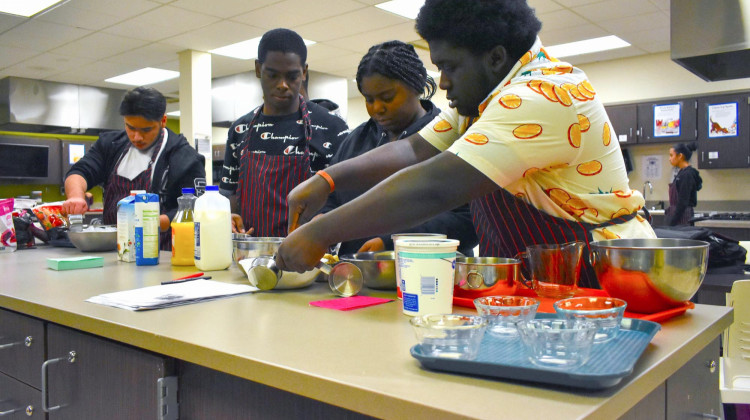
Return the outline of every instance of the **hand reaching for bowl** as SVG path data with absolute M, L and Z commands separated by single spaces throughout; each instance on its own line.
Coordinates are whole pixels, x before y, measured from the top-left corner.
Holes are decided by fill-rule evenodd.
M 359 253 L 366 252 L 377 252 L 385 250 L 385 246 L 383 240 L 379 237 L 375 237 L 365 242 L 357 252 Z
M 300 225 L 304 224 L 313 218 L 319 210 L 323 207 L 330 192 L 330 187 L 327 181 L 320 176 L 313 176 L 296 187 L 287 195 L 288 213 L 288 231 L 290 234 L 297 229 Z
M 238 233 L 251 234 L 254 232 L 254 228 L 252 227 L 245 231 L 244 226 L 244 222 L 239 214 L 231 213 L 231 225 L 232 233 Z

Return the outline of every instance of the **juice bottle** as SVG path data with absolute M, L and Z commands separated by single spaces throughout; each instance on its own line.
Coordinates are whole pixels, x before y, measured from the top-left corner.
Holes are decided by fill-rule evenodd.
M 171 223 L 172 245 L 172 250 L 171 265 L 190 266 L 194 265 L 194 219 L 193 215 L 194 209 L 194 204 L 197 199 L 194 188 L 182 188 L 182 196 L 177 198 L 178 206 L 178 210 L 174 218 Z
M 194 211 L 194 258 L 196 267 L 203 271 L 223 270 L 229 267 L 232 261 L 231 218 L 230 201 L 218 193 L 218 186 L 210 185 L 206 187 L 206 192 L 196 200 Z

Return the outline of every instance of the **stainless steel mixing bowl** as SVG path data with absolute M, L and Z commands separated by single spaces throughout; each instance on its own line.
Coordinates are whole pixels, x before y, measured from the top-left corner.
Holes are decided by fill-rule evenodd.
M 518 283 L 521 279 L 521 260 L 509 258 L 489 257 L 457 257 L 455 263 L 454 296 L 466 298 L 475 298 L 483 296 L 502 295 L 513 295 L 516 291 Z
M 343 255 L 339 257 L 339 261 L 352 263 L 359 268 L 362 273 L 365 286 L 373 289 L 392 290 L 396 290 L 396 282 L 395 251 L 382 251 L 380 252 L 367 252 Z
M 659 238 L 655 239 L 619 239 L 591 242 L 591 261 L 601 285 L 611 296 L 626 300 L 629 312 L 652 313 L 679 306 L 691 298 L 698 290 L 706 274 L 709 244 L 699 240 Z
M 232 234 L 233 252 L 233 259 L 236 263 L 244 259 L 265 256 L 271 256 L 275 255 L 280 245 L 284 238 L 278 237 L 254 237 L 250 235 L 234 233 Z
M 117 249 L 117 231 L 116 226 L 110 225 L 98 225 L 94 226 L 84 227 L 84 231 L 67 231 L 68 237 L 75 247 L 84 252 L 111 251 Z

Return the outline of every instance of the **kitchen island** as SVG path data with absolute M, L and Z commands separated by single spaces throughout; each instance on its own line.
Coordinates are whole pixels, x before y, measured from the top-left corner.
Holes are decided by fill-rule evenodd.
M 701 368 L 713 358 L 718 363 L 718 337 L 732 322 L 731 308 L 698 305 L 686 315 L 667 321 L 636 364 L 634 373 L 612 389 L 595 392 L 434 372 L 423 369 L 408 351 L 417 341 L 393 291 L 364 290 L 364 294 L 395 299 L 386 304 L 345 312 L 309 306 L 310 301 L 334 298 L 326 284 L 317 283 L 306 289 L 256 293 L 174 308 L 136 312 L 84 302 L 94 295 L 148 286 L 195 272 L 195 267 L 171 267 L 168 254 L 163 252 L 158 266 L 141 266 L 116 261 L 116 252 L 96 254 L 105 258 L 103 268 L 63 271 L 46 269 L 46 258 L 89 255 L 73 249 L 43 247 L 0 255 L 0 327 L 7 328 L 9 316 L 37 321 L 45 326 L 48 343 L 44 353 L 48 359 L 60 357 L 67 370 L 83 369 L 89 359 L 82 349 L 53 346 L 52 335 L 78 334 L 146 355 L 143 369 L 156 365 L 157 375 L 177 377 L 180 418 L 231 418 L 260 417 L 357 418 L 362 414 L 382 418 L 615 418 L 621 416 L 650 418 L 675 417 L 679 410 L 690 410 L 680 398 L 696 400 L 718 387 L 717 373 L 712 370 L 707 384 L 691 373 L 689 382 L 682 379 L 684 368 L 692 363 Z M 60 405 L 48 418 L 63 418 L 83 397 L 75 395 L 77 385 L 52 378 L 64 369 L 49 365 L 48 403 Z M 151 407 L 151 401 L 136 401 L 120 392 L 107 393 L 107 386 L 98 385 L 91 391 L 100 395 L 96 403 L 124 410 L 126 419 L 134 407 Z M 246 283 L 238 267 L 209 274 L 216 280 L 234 283 Z M 130 356 L 108 351 L 108 370 L 130 362 Z M 37 380 L 20 381 L 38 390 Z M 679 395 L 673 395 L 677 385 L 687 389 Z M 72 388 L 57 395 L 54 389 L 62 387 Z M 113 373 L 104 376 L 114 387 Z M 78 352 L 72 363 L 68 350 Z M 11 351 L 23 351 L 20 344 Z M 39 365 L 32 369 L 38 375 Z

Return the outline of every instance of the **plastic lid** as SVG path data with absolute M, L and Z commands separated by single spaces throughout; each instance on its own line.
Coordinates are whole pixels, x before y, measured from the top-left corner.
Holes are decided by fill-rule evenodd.
M 195 194 L 195 189 L 193 188 L 182 188 L 182 194 Z
M 207 185 L 205 188 L 206 191 L 218 191 L 219 189 L 220 188 L 216 185 Z

